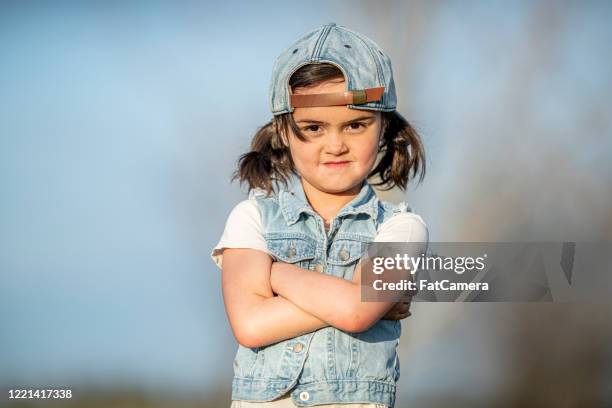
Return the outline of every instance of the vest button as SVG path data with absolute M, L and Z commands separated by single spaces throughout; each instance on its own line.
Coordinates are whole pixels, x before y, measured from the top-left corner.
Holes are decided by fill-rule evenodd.
M 318 273 L 322 273 L 324 269 L 324 268 L 322 264 L 319 263 L 315 265 L 315 269 Z
M 307 401 L 309 398 L 310 397 L 308 392 L 306 391 L 304 391 L 299 394 L 300 401 Z
M 350 255 L 348 251 L 344 249 L 342 249 L 339 254 L 340 259 L 343 261 L 344 261 L 348 260 Z
M 299 343 L 294 344 L 293 349 L 294 352 L 298 353 L 302 351 L 303 349 L 303 344 L 298 342 Z

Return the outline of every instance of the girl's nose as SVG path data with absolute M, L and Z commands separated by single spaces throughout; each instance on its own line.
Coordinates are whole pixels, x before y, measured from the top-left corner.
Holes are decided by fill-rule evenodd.
M 344 139 L 343 135 L 339 132 L 329 132 L 326 145 L 326 151 L 331 154 L 335 155 L 339 155 L 344 153 L 348 150 L 346 145 Z

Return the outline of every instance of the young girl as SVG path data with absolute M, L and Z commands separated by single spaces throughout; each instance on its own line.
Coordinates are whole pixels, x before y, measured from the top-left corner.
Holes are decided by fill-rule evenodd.
M 240 158 L 236 177 L 249 184 L 250 197 L 235 207 L 228 218 L 222 238 L 211 254 L 221 268 L 224 303 L 231 327 L 239 345 L 234 364 L 231 407 L 394 407 L 400 360 L 396 351 L 401 331 L 400 320 L 409 315 L 409 301 L 361 302 L 359 259 L 371 242 L 428 242 L 426 223 L 403 203 L 395 205 L 378 199 L 367 179 L 375 176 L 382 187 L 405 189 L 409 179 L 425 172 L 424 151 L 418 134 L 396 110 L 396 99 L 390 60 L 373 41 L 333 22 L 308 33 L 284 51 L 274 65 L 270 93 L 273 118 L 255 134 L 250 151 Z

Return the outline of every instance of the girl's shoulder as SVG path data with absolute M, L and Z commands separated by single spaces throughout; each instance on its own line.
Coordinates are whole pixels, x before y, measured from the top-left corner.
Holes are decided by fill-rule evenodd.
M 262 220 L 268 219 L 270 215 L 278 212 L 280 213 L 279 197 L 275 194 L 267 195 L 264 190 L 254 189 L 248 193 L 248 198 L 235 205 L 228 218 L 228 222 L 232 221 L 235 224 L 240 224 L 243 220 L 248 220 L 256 224 L 260 229 L 262 224 Z
M 428 241 L 429 236 L 427 224 L 419 214 L 417 214 L 407 202 L 393 203 L 381 200 L 379 200 L 379 221 L 377 231 L 377 235 L 375 241 L 384 242 L 424 242 Z
M 222 267 L 223 251 L 227 248 L 249 248 L 267 252 L 267 247 L 264 238 L 263 240 L 260 214 L 254 199 L 249 198 L 240 202 L 233 207 L 226 221 L 222 235 L 219 241 L 212 250 L 210 255 L 215 264 L 220 268 Z
M 255 197 L 249 197 L 249 198 L 239 202 L 234 206 L 229 215 L 228 220 L 254 219 L 259 218 L 259 213 L 257 203 Z
M 263 232 L 272 229 L 282 228 L 300 205 L 289 197 L 292 193 L 286 190 L 281 190 L 268 194 L 264 191 L 259 189 L 254 189 L 249 192 L 248 204 L 256 209 L 251 211 L 257 212 Z

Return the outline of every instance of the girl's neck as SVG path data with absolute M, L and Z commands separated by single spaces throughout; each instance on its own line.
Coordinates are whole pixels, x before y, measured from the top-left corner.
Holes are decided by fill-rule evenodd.
M 314 211 L 320 215 L 324 220 L 326 227 L 328 227 L 334 217 L 343 207 L 357 196 L 361 190 L 362 184 L 358 185 L 347 191 L 339 193 L 329 193 L 319 190 L 302 178 L 301 179 L 302 186 L 306 197 Z

